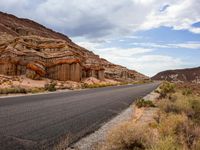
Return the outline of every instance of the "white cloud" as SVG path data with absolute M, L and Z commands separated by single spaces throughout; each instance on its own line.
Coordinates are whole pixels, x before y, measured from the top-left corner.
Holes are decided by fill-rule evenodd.
M 145 52 L 142 56 L 138 57 L 137 55 L 124 58 L 122 57 L 116 57 L 112 55 L 104 55 L 105 58 L 110 59 L 113 63 L 117 63 L 128 67 L 128 68 L 136 70 L 149 76 L 152 76 L 161 71 L 162 71 L 170 69 L 184 68 L 182 67 L 189 64 L 187 63 L 182 60 L 181 59 L 165 55 L 159 55 L 145 54 Z
M 172 47 L 179 48 L 194 49 L 200 49 L 200 43 L 194 42 L 187 42 L 185 43 L 172 44 L 168 44 Z
M 103 53 L 100 55 L 107 59 L 116 64 L 120 64 L 129 68 L 132 69 L 136 70 L 149 76 L 152 76 L 161 71 L 162 71 L 170 69 L 184 68 L 182 67 L 189 64 L 186 62 L 185 62 L 179 58 L 177 58 L 165 55 L 155 55 L 149 54 L 145 52 L 138 56 L 137 54 L 129 56 L 124 57 L 123 55 L 119 56 L 120 55 L 114 55 L 111 53 Z
M 141 29 L 147 30 L 148 29 L 156 28 L 162 26 L 172 27 L 176 30 L 188 30 L 194 33 L 200 33 L 200 29 L 192 27 L 192 24 L 197 22 L 200 21 L 200 8 L 199 10 L 200 5 L 200 1 L 198 0 L 181 0 L 171 1 L 169 0 L 168 3 L 169 7 L 163 12 L 153 10 L 148 16 L 147 14 L 147 18 L 141 26 Z
M 172 27 L 176 30 L 188 30 L 194 33 L 200 33 L 200 28 L 191 27 L 193 23 L 200 21 L 200 1 L 198 0 L 138 0 L 114 0 L 110 1 L 104 0 L 84 0 L 86 1 L 78 0 L 69 1 L 63 0 L 59 0 L 59 2 L 56 0 L 7 0 L 9 1 L 0 0 L 0 9 L 6 11 L 13 13 L 23 17 L 28 17 L 40 22 L 48 26 L 72 36 L 99 37 L 123 35 L 128 35 L 133 32 L 142 30 L 146 30 L 163 26 Z M 169 6 L 161 12 L 160 10 L 167 5 Z
M 123 49 L 115 47 L 107 48 L 103 48 L 102 49 L 101 44 L 88 42 L 79 42 L 78 44 L 83 46 L 94 51 L 97 54 L 113 63 L 122 65 L 128 67 L 128 68 L 136 70 L 149 76 L 152 76 L 161 71 L 163 71 L 169 69 L 174 69 L 181 68 L 186 65 L 190 65 L 186 62 L 182 59 L 164 55 L 154 55 L 150 53 L 154 51 L 154 50 L 150 48 L 134 47 L 136 48 L 123 48 Z
M 134 42 L 135 43 L 130 43 L 130 45 L 135 46 L 141 47 L 145 47 L 146 49 L 146 47 L 151 48 L 178 48 L 193 49 L 200 49 L 200 42 L 187 41 L 189 42 L 181 43 L 172 43 L 174 44 L 168 43 L 151 43 L 153 42 L 146 43 L 138 42 L 140 43 Z
M 130 63 L 132 64 L 132 68 L 136 68 L 135 69 L 144 73 L 150 76 L 152 76 L 161 71 L 167 70 L 170 69 L 174 69 L 181 68 L 185 65 L 188 65 L 184 61 L 178 58 L 170 57 L 172 56 L 160 55 L 145 55 L 139 58 L 135 58 L 131 59 L 130 60 L 129 64 Z
M 141 43 L 133 42 L 135 43 L 130 43 L 130 45 L 135 46 L 145 47 L 156 48 L 167 48 L 171 47 L 167 44 L 161 44 L 149 42 L 150 43 L 146 42 L 148 43 L 144 43 L 140 42 Z
M 134 48 L 119 48 L 113 47 L 111 48 L 105 48 L 94 50 L 97 54 L 99 54 L 103 56 L 111 56 L 117 58 L 123 58 L 121 57 L 127 58 L 131 57 L 135 55 L 138 55 L 151 52 L 153 51 L 153 49 L 141 48 L 138 47 Z
M 110 56 L 118 58 L 124 57 L 128 58 L 126 57 L 132 57 L 130 56 L 136 55 L 152 52 L 153 50 L 154 49 L 146 48 L 137 47 L 131 48 L 121 48 L 117 47 L 103 48 L 101 44 L 101 43 L 84 42 L 78 42 L 77 41 L 78 45 L 80 45 L 90 50 L 92 50 L 97 54 L 98 54 L 104 58 L 104 56 L 107 57 L 105 56 Z

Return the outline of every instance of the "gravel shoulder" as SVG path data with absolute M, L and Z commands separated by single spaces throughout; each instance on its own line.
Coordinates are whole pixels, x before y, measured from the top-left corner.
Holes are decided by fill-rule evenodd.
M 77 142 L 66 149 L 69 150 L 95 150 L 95 146 L 101 144 L 99 145 L 103 144 L 106 139 L 107 135 L 110 130 L 111 129 L 117 127 L 120 123 L 128 121 L 133 120 L 137 123 L 142 124 L 146 124 L 152 121 L 152 120 L 156 113 L 158 109 L 156 108 L 145 108 L 140 109 L 136 108 L 134 104 L 122 112 L 117 116 L 113 118 L 113 119 L 106 123 L 99 129 L 93 133 L 81 139 Z M 153 91 L 154 92 L 152 92 L 144 97 L 144 99 L 153 101 L 158 98 L 159 94 L 158 94 Z

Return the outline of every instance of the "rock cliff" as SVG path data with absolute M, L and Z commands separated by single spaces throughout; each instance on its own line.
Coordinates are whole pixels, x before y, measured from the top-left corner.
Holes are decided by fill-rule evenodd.
M 200 83 L 200 67 L 196 67 L 198 68 L 181 69 L 177 70 L 172 70 L 164 71 L 159 73 L 153 77 L 151 78 L 154 80 L 164 80 L 176 82 L 184 82 L 182 83 L 186 82 L 195 83 Z
M 65 81 L 69 80 L 79 82 L 84 78 L 93 77 L 104 81 L 104 78 L 113 79 L 121 81 L 127 81 L 142 80 L 147 78 L 147 77 L 137 72 L 118 65 L 113 64 L 102 58 L 90 51 L 73 43 L 68 37 L 60 33 L 55 32 L 31 20 L 18 18 L 12 15 L 0 12 L 0 74 L 11 76 L 25 75 L 30 78 L 33 79 L 47 78 L 57 80 Z

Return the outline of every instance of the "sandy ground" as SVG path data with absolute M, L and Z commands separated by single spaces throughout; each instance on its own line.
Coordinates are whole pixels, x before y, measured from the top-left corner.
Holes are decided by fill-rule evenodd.
M 0 75 L 0 89 L 11 88 L 19 88 L 17 87 L 33 90 L 39 88 L 44 89 L 45 85 L 50 83 L 52 82 L 56 83 L 56 87 L 57 91 L 55 92 L 65 92 L 71 90 L 79 90 L 83 89 L 83 85 L 86 84 L 115 84 L 119 83 L 119 82 L 112 80 L 106 79 L 102 81 L 92 77 L 84 79 L 82 82 L 64 81 L 52 80 L 45 78 L 44 78 L 40 80 L 34 80 L 30 79 L 25 76 L 8 76 Z M 14 94 L 0 94 L 0 98 L 8 97 L 21 96 L 31 95 L 47 93 L 47 94 L 50 92 L 43 90 L 39 90 L 38 92 L 34 93 L 23 94 L 18 93 Z
M 27 87 L 31 88 L 36 87 L 45 87 L 43 86 L 51 81 L 48 79 L 36 80 L 32 80 L 28 78 L 27 78 L 24 76 L 6 76 L 0 75 L 0 87 L 3 88 L 7 88 L 15 86 L 16 87 L 22 87 L 27 88 Z
M 40 80 L 34 80 L 30 79 L 25 76 L 12 76 L 14 77 L 8 76 L 0 75 L 0 88 L 18 87 L 29 88 L 33 88 L 35 87 L 42 88 L 47 84 L 53 81 L 57 83 L 56 88 L 59 89 L 80 89 L 81 87 L 81 83 L 77 82 L 69 81 L 64 81 L 52 80 L 45 78 L 44 78 Z M 119 83 L 119 82 L 112 80 L 106 79 L 102 81 L 99 80 L 93 77 L 88 78 L 84 79 L 82 83 L 91 84 L 114 84 Z
M 110 79 L 106 79 L 102 81 L 101 81 L 93 77 L 89 77 L 91 78 L 87 78 L 83 80 L 83 83 L 90 84 L 116 84 L 120 82 L 118 82 Z
M 155 115 L 158 110 L 157 108 L 146 108 L 139 109 L 132 105 L 120 114 L 114 118 L 110 121 L 105 124 L 99 129 L 93 133 L 80 140 L 69 148 L 66 150 L 95 150 L 95 145 L 99 144 L 102 145 L 106 139 L 108 132 L 109 134 L 110 129 L 114 128 L 119 125 L 120 125 L 120 123 L 127 121 L 133 121 L 136 123 L 145 124 L 150 123 L 153 119 Z M 159 94 L 154 92 L 151 93 L 144 97 L 144 99 L 153 101 L 159 97 Z

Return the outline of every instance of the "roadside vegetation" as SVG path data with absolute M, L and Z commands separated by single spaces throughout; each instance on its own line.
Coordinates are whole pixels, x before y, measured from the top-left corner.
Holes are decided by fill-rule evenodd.
M 56 83 L 52 82 L 48 84 L 47 84 L 43 87 L 37 87 L 29 88 L 25 88 L 18 86 L 12 86 L 8 88 L 0 88 L 0 95 L 16 94 L 26 94 L 30 93 L 34 94 L 37 93 L 41 93 L 47 91 L 51 92 L 56 91 Z
M 152 101 L 143 99 L 138 99 L 135 103 L 135 104 L 138 108 L 145 107 L 155 107 L 154 103 Z
M 44 87 L 40 87 L 26 88 L 18 86 L 11 86 L 7 88 L 1 88 L 0 86 L 0 95 L 17 94 L 22 94 L 33 93 L 31 94 L 42 93 L 47 91 L 49 92 L 53 92 L 57 90 L 56 85 L 57 87 L 57 83 L 53 81 L 51 81 L 51 82 L 44 85 Z M 127 82 L 113 83 L 107 83 L 85 84 L 87 83 L 82 84 L 82 88 L 100 88 L 105 87 L 116 86 L 132 84 L 140 84 L 149 83 L 153 81 L 147 80 L 144 81 Z M 73 90 L 73 88 L 65 87 L 64 86 L 62 83 L 59 89 L 69 89 Z
M 45 84 L 45 87 L 44 87 L 46 91 L 53 92 L 57 90 L 56 87 L 56 83 L 55 82 L 51 82 L 47 84 Z
M 0 90 L 0 94 L 6 94 L 4 95 L 9 94 L 21 93 L 26 94 L 28 92 L 25 88 L 17 87 L 12 87 L 8 88 L 1 88 Z
M 156 113 L 152 123 L 143 124 L 139 124 L 132 120 L 127 122 L 122 123 L 115 128 L 111 130 L 108 134 L 106 141 L 104 145 L 99 147 L 99 149 L 104 150 L 161 150 L 200 150 L 200 95 L 199 97 L 198 92 L 188 86 L 187 87 L 177 84 L 170 83 L 165 81 L 156 92 L 159 93 L 159 98 L 153 102 L 148 100 L 141 99 L 136 102 L 136 107 L 148 110 L 149 108 L 154 107 L 158 108 L 157 115 Z
M 0 88 L 0 95 L 16 94 L 25 94 L 32 93 L 32 94 L 45 92 L 46 91 L 45 88 L 41 88 L 37 87 L 31 88 L 27 89 L 29 88 L 24 88 L 20 87 L 16 86 L 18 87 L 3 88 Z
M 137 84 L 141 84 L 150 83 L 153 81 L 149 80 L 144 80 L 140 81 L 128 82 L 112 83 L 102 83 L 90 84 L 86 84 L 88 83 L 83 84 L 82 88 L 99 88 L 113 86 L 118 86 L 123 85 L 134 84 L 132 85 Z

